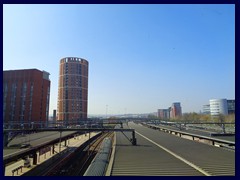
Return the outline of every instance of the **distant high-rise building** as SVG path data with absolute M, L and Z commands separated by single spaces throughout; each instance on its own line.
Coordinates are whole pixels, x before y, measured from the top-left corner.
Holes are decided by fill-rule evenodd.
M 228 108 L 227 99 L 211 99 L 209 100 L 210 104 L 210 111 L 211 115 L 215 116 L 216 115 L 222 114 L 224 115 L 228 115 Z
M 41 71 L 36 69 L 25 69 L 21 70 L 13 70 L 3 71 L 3 117 L 4 123 L 8 124 L 9 128 L 32 127 L 43 127 L 47 125 L 49 110 L 50 86 L 49 73 L 45 71 Z
M 161 119 L 169 119 L 170 116 L 169 109 L 158 109 L 157 117 Z
M 80 58 L 72 57 L 67 57 L 60 60 L 59 80 L 58 93 L 58 103 L 57 120 L 62 120 L 67 123 L 75 122 L 87 118 L 88 91 L 88 61 L 84 59 Z
M 235 114 L 235 100 L 227 100 L 228 112 L 228 114 Z
M 182 111 L 181 107 L 180 102 L 176 102 L 172 104 L 171 109 L 170 116 L 171 118 L 175 118 L 182 115 Z
M 53 122 L 56 122 L 56 110 L 54 108 L 53 113 Z

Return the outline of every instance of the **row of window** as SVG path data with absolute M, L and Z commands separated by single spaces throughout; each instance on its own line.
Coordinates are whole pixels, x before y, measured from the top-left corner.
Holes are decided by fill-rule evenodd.
M 88 74 L 88 67 L 86 66 L 82 66 L 81 64 L 77 64 L 73 63 L 75 64 L 70 63 L 66 63 L 63 67 L 63 74 L 69 74 L 67 73 L 72 74 L 76 74 L 83 75 L 87 76 Z
M 71 81 L 75 81 L 79 82 L 83 81 L 87 81 L 87 78 L 82 76 L 83 75 L 69 74 L 71 75 L 67 74 L 69 75 L 65 75 L 60 78 L 60 81 L 67 81 L 65 80 L 69 81 L 67 80 Z
M 20 100 L 19 105 L 20 109 L 18 114 L 19 116 L 19 120 L 24 120 L 25 117 L 24 117 L 26 109 L 26 101 L 29 101 L 29 105 L 28 118 L 30 121 L 32 117 L 32 100 L 33 96 L 34 84 L 35 83 L 31 82 L 30 87 L 30 99 L 27 99 L 27 82 L 23 82 L 22 87 L 21 85 L 19 100 Z M 11 121 L 15 120 L 16 103 L 17 93 L 19 90 L 17 87 L 17 82 L 16 84 L 15 82 L 11 84 L 10 103 L 10 107 L 9 118 L 7 118 Z M 5 99 L 4 107 L 3 112 L 4 110 L 3 117 L 5 119 L 6 112 L 5 114 L 5 112 L 7 104 L 6 100 L 7 94 L 7 85 L 5 82 L 4 89 L 4 95 Z M 50 88 L 48 87 L 47 97 L 46 118 L 48 118 L 48 106 L 49 102 Z M 42 109 L 43 89 L 43 85 L 42 87 L 41 100 L 40 119 L 42 119 Z

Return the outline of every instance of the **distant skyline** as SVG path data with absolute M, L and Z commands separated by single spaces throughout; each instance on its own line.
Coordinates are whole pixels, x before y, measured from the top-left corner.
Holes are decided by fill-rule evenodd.
M 79 57 L 88 60 L 89 66 L 88 109 L 88 114 L 115 114 L 146 113 L 155 112 L 159 109 L 169 108 L 174 102 L 181 102 L 182 112 L 199 112 L 205 104 L 209 104 L 209 99 L 216 99 L 220 98 L 235 99 L 235 4 L 197 4 L 189 5 L 181 4 L 175 5 L 171 4 L 121 5 L 60 5 L 54 4 L 42 5 L 19 5 L 8 4 L 3 6 L 3 70 L 27 69 L 34 68 L 49 72 L 51 81 L 49 114 L 53 113 L 53 109 L 57 109 L 59 66 L 60 59 L 66 57 Z

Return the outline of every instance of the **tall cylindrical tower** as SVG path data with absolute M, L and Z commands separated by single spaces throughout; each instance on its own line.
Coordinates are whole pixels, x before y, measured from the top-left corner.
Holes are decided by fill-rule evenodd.
M 67 57 L 60 60 L 59 80 L 58 93 L 58 120 L 62 120 L 67 123 L 75 122 L 87 118 L 88 91 L 88 61 L 84 59 L 75 57 Z

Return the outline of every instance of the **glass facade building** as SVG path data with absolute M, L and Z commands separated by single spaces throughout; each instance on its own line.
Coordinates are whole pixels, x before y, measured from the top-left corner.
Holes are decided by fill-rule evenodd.
M 228 114 L 235 114 L 235 100 L 227 100 L 228 110 Z

